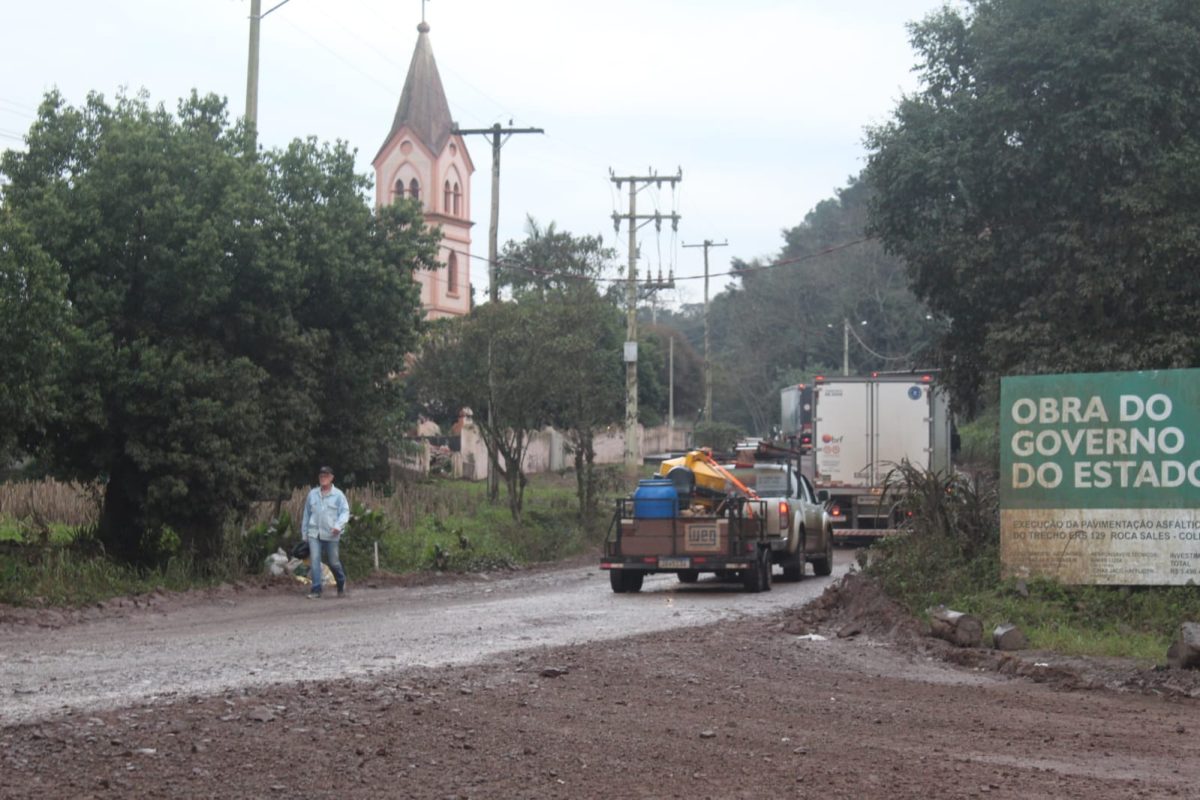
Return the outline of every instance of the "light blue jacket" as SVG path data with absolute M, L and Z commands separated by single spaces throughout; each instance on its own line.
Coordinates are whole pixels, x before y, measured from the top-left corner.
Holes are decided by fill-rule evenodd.
M 319 486 L 313 488 L 308 495 L 305 504 L 301 527 L 302 534 L 308 538 L 316 538 L 327 541 L 335 539 L 331 531 L 335 528 L 342 532 L 349 520 L 350 510 L 345 494 L 335 487 L 331 487 L 330 493 L 323 495 Z

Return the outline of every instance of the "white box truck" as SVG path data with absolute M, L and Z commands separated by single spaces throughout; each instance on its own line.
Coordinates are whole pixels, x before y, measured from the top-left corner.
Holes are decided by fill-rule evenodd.
M 813 484 L 828 502 L 836 539 L 882 536 L 897 525 L 896 497 L 884 495 L 889 473 L 902 462 L 929 471 L 946 472 L 951 468 L 951 417 L 947 393 L 936 384 L 933 373 L 879 374 L 863 377 L 817 377 L 813 391 Z

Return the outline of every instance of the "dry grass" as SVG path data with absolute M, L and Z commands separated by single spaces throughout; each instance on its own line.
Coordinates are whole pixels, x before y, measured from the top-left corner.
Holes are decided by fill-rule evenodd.
M 94 486 L 46 480 L 35 482 L 0 483 L 0 518 L 33 521 L 44 524 L 59 524 L 71 526 L 84 526 L 94 524 L 98 516 L 98 487 Z
M 351 506 L 360 504 L 369 510 L 382 511 L 393 524 L 402 529 L 410 529 L 422 518 L 429 515 L 448 517 L 457 515 L 474 516 L 481 506 L 486 506 L 485 487 L 481 484 L 439 482 L 435 484 L 409 482 L 390 487 L 371 486 L 345 490 Z M 281 511 L 292 519 L 293 530 L 299 530 L 304 501 L 310 489 L 298 489 L 283 503 Z M 255 504 L 246 520 L 247 527 L 273 520 L 276 505 L 270 502 Z
M 384 511 L 390 519 L 407 529 L 425 515 L 449 516 L 453 513 L 471 515 L 486 502 L 482 486 L 463 483 L 459 486 L 445 483 L 434 485 L 413 482 L 385 488 L 373 486 L 346 490 L 351 504 L 360 503 L 368 509 Z M 0 518 L 76 527 L 94 524 L 98 517 L 99 487 L 45 480 L 36 482 L 0 483 Z M 291 517 L 297 529 L 308 489 L 298 489 L 283 503 L 282 511 Z M 273 519 L 275 506 L 274 502 L 261 502 L 253 507 L 246 521 L 248 526 Z

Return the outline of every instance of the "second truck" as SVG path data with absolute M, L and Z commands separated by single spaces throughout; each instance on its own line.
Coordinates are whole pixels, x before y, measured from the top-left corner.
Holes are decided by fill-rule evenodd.
M 822 498 L 826 498 L 836 537 L 843 540 L 883 536 L 902 522 L 896 497 L 888 480 L 898 466 L 905 464 L 921 470 L 945 472 L 951 469 L 952 422 L 947 394 L 930 372 L 846 377 L 817 377 L 812 388 L 812 453 L 809 473 Z M 787 411 L 787 395 L 781 395 L 781 406 Z
M 647 574 L 674 573 L 682 583 L 693 583 L 704 573 L 712 573 L 720 580 L 740 582 L 748 592 L 770 590 L 775 566 L 781 567 L 784 579 L 800 580 L 810 562 L 816 575 L 830 575 L 833 567 L 832 522 L 809 480 L 798 471 L 797 452 L 787 452 L 757 444 L 732 463 L 721 464 L 707 451 L 699 450 L 662 462 L 657 479 L 643 480 L 632 497 L 619 500 L 600 566 L 609 571 L 611 587 L 617 593 L 640 591 Z

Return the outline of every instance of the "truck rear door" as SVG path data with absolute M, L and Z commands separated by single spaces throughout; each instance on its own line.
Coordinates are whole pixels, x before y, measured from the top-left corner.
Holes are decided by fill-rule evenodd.
M 817 481 L 824 486 L 860 487 L 872 485 L 872 442 L 870 433 L 873 429 L 870 385 L 864 381 L 828 382 L 814 389 L 814 423 L 817 440 L 814 445 Z
M 927 469 L 931 467 L 931 438 L 930 398 L 931 386 L 927 384 L 889 381 L 873 384 L 876 395 L 874 399 L 875 440 L 874 457 L 877 481 L 881 481 L 892 467 L 905 461 L 918 468 Z

